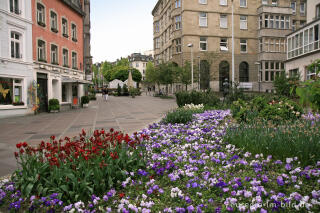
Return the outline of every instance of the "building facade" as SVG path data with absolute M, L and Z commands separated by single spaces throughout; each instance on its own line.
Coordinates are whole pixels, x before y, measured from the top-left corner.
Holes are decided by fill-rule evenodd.
M 316 74 L 316 70 L 311 71 L 307 69 L 308 65 L 314 62 L 315 60 L 320 59 L 320 41 L 319 37 L 320 33 L 320 0 L 314 0 L 308 1 L 307 12 L 307 17 L 308 23 L 302 28 L 289 34 L 287 37 L 287 42 L 288 46 L 286 66 L 286 72 L 288 76 L 293 76 L 298 75 L 303 81 L 312 79 Z
M 140 53 L 134 53 L 129 56 L 128 57 L 129 62 L 129 66 L 136 69 L 141 73 L 142 77 L 142 81 L 146 80 L 145 79 L 145 77 L 147 65 L 148 62 L 153 61 L 153 59 L 151 55 L 143 55 Z
M 32 19 L 34 24 L 32 30 L 33 36 L 33 49 L 34 71 L 33 75 L 37 82 L 38 86 L 37 95 L 39 99 L 40 103 L 39 111 L 46 111 L 49 99 L 55 98 L 59 100 L 62 108 L 68 108 L 79 105 L 80 98 L 84 93 L 85 76 L 84 67 L 84 44 L 83 35 L 84 19 L 85 13 L 83 12 L 84 4 L 83 0 L 32 0 Z
M 32 113 L 32 104 L 29 98 L 29 89 L 34 84 L 32 62 L 32 23 L 31 0 L 2 0 L 0 3 L 0 118 L 4 117 L 29 114 Z
M 90 31 L 91 27 L 90 14 L 90 0 L 84 0 L 84 14 L 85 12 L 84 20 L 84 24 L 83 28 L 84 32 L 83 31 L 84 41 L 84 68 L 86 76 L 86 80 L 92 81 L 92 65 L 91 46 L 91 35 Z
M 296 0 L 294 5 L 290 0 L 217 0 L 213 1 L 201 0 L 184 1 L 180 0 L 159 0 L 153 10 L 154 22 L 154 40 L 155 64 L 170 61 L 174 62 L 181 66 L 193 56 L 195 67 L 200 67 L 200 80 L 202 89 L 210 88 L 216 91 L 221 91 L 223 80 L 232 80 L 232 49 L 234 50 L 234 79 L 242 87 L 249 90 L 262 91 L 271 91 L 273 78 L 277 73 L 284 69 L 284 62 L 286 58 L 285 35 L 291 32 L 294 25 L 298 27 L 305 22 L 305 14 L 300 13 L 299 10 L 293 11 L 294 6 L 307 5 L 301 0 Z M 232 45 L 232 22 L 234 33 L 234 49 Z

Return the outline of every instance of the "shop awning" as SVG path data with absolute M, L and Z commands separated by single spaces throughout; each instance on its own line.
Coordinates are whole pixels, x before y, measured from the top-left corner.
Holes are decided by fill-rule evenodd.
M 90 81 L 78 79 L 74 79 L 66 77 L 63 77 L 62 79 L 62 83 L 69 83 L 84 84 L 94 84 Z

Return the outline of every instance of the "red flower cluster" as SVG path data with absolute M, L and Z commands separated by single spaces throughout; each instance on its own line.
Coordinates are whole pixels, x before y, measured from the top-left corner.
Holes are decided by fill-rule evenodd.
M 69 162 L 74 163 L 79 160 L 83 160 L 87 161 L 91 159 L 96 159 L 99 155 L 106 159 L 109 155 L 113 160 L 119 159 L 119 155 L 115 149 L 116 147 L 121 148 L 124 146 L 130 149 L 136 149 L 137 144 L 140 144 L 141 140 L 148 139 L 148 136 L 144 135 L 138 137 L 136 133 L 134 139 L 131 139 L 129 136 L 117 131 L 116 132 L 112 129 L 108 132 L 102 129 L 103 130 L 95 130 L 92 137 L 87 137 L 87 134 L 84 129 L 80 134 L 78 139 L 72 141 L 69 137 L 65 137 L 63 141 L 61 138 L 58 142 L 55 136 L 50 137 L 51 141 L 47 143 L 43 141 L 36 147 L 29 146 L 26 142 L 20 143 L 15 146 L 19 149 L 19 152 L 15 152 L 14 154 L 16 158 L 21 157 L 28 156 L 26 157 L 35 156 L 42 162 L 49 162 L 51 166 L 55 166 L 59 167 L 61 163 L 65 163 Z M 108 165 L 103 161 L 101 161 L 100 166 L 102 168 Z M 76 169 L 75 163 L 72 169 Z

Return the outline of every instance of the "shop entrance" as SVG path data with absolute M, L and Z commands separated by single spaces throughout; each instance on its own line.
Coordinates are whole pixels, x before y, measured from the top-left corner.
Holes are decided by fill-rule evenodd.
M 37 96 L 39 100 L 39 105 L 38 112 L 47 112 L 48 110 L 48 83 L 47 74 L 39 73 L 37 73 L 37 85 L 38 83 L 37 92 Z

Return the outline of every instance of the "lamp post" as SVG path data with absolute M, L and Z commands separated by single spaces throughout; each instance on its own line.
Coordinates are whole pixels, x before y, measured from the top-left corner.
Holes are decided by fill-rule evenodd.
M 234 9 L 233 0 L 231 0 L 232 4 L 232 84 L 234 84 L 235 78 L 235 71 L 234 56 Z
M 190 42 L 187 46 L 191 48 L 191 85 L 192 91 L 194 89 L 193 82 L 193 44 L 191 43 Z
M 200 85 L 200 81 L 201 83 L 200 79 L 201 65 L 200 60 L 200 56 L 197 56 L 199 60 L 199 65 L 198 78 L 198 88 L 199 92 L 201 88 Z
M 260 64 L 262 63 L 258 62 L 254 62 L 256 63 L 254 64 L 258 66 L 258 80 L 259 90 L 259 94 L 261 91 L 261 79 Z

